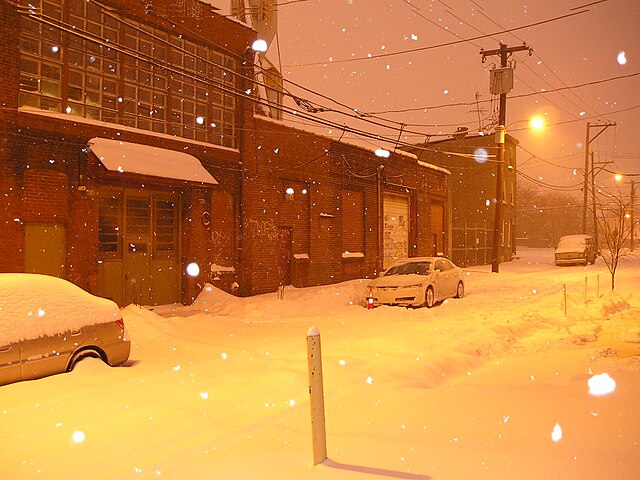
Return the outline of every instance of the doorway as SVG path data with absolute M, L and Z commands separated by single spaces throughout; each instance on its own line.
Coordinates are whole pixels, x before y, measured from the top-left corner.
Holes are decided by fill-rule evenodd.
M 278 232 L 278 249 L 279 253 L 278 258 L 278 277 L 280 286 L 291 285 L 291 269 L 292 247 L 292 227 L 279 227 Z

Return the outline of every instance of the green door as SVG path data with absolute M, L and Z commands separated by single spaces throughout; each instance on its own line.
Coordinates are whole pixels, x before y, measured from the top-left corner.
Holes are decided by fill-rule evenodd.
M 25 224 L 25 272 L 30 273 L 37 273 L 50 275 L 62 278 L 65 278 L 66 253 L 65 238 L 65 229 L 64 225 L 58 224 Z
M 132 303 L 139 305 L 149 305 L 151 297 L 150 272 L 151 238 L 151 203 L 150 194 L 129 194 L 125 196 L 125 227 L 123 255 L 124 271 L 124 301 L 125 305 Z

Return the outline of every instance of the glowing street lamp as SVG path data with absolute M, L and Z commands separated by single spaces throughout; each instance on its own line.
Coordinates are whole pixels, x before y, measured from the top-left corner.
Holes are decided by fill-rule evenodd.
M 545 123 L 543 117 L 539 116 L 533 116 L 529 121 L 529 127 L 535 130 L 540 130 L 544 127 Z
M 507 130 L 505 125 L 501 124 L 497 126 L 495 136 L 495 143 L 499 146 L 497 158 L 496 191 L 496 203 L 494 219 L 494 224 L 492 248 L 492 273 L 499 273 L 500 253 L 500 238 L 503 227 L 503 204 L 504 180 L 505 176 L 504 172 L 505 164 L 505 141 Z M 537 116 L 530 119 L 519 120 L 510 124 L 509 127 L 522 122 L 528 122 L 530 127 L 536 130 L 541 130 L 544 125 L 543 117 Z

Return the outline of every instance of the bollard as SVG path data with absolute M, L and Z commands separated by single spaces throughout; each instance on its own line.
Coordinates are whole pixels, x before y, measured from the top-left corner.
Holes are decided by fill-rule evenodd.
M 367 303 L 368 309 L 372 309 L 374 308 L 374 304 L 373 293 L 372 289 L 370 289 L 369 295 L 367 298 Z
M 566 288 L 566 284 L 563 284 L 563 292 L 564 310 L 564 315 L 566 318 L 567 314 L 567 297 Z
M 599 295 L 600 286 L 599 277 L 599 273 L 597 276 L 597 286 L 596 297 L 599 298 L 600 294 Z
M 307 333 L 307 348 L 309 379 L 309 386 L 313 450 L 314 465 L 324 462 L 327 458 L 325 419 L 322 369 L 321 346 L 319 330 L 315 327 L 311 327 Z
M 586 305 L 587 301 L 587 294 L 588 278 L 589 277 L 585 276 L 584 297 L 584 302 Z

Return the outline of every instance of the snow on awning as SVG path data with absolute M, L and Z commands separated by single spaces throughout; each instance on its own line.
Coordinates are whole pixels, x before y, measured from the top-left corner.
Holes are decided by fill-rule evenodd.
M 197 158 L 189 154 L 151 146 L 96 137 L 89 140 L 88 145 L 92 151 L 106 168 L 111 171 L 123 172 L 209 184 L 218 184 L 215 178 L 205 169 Z

